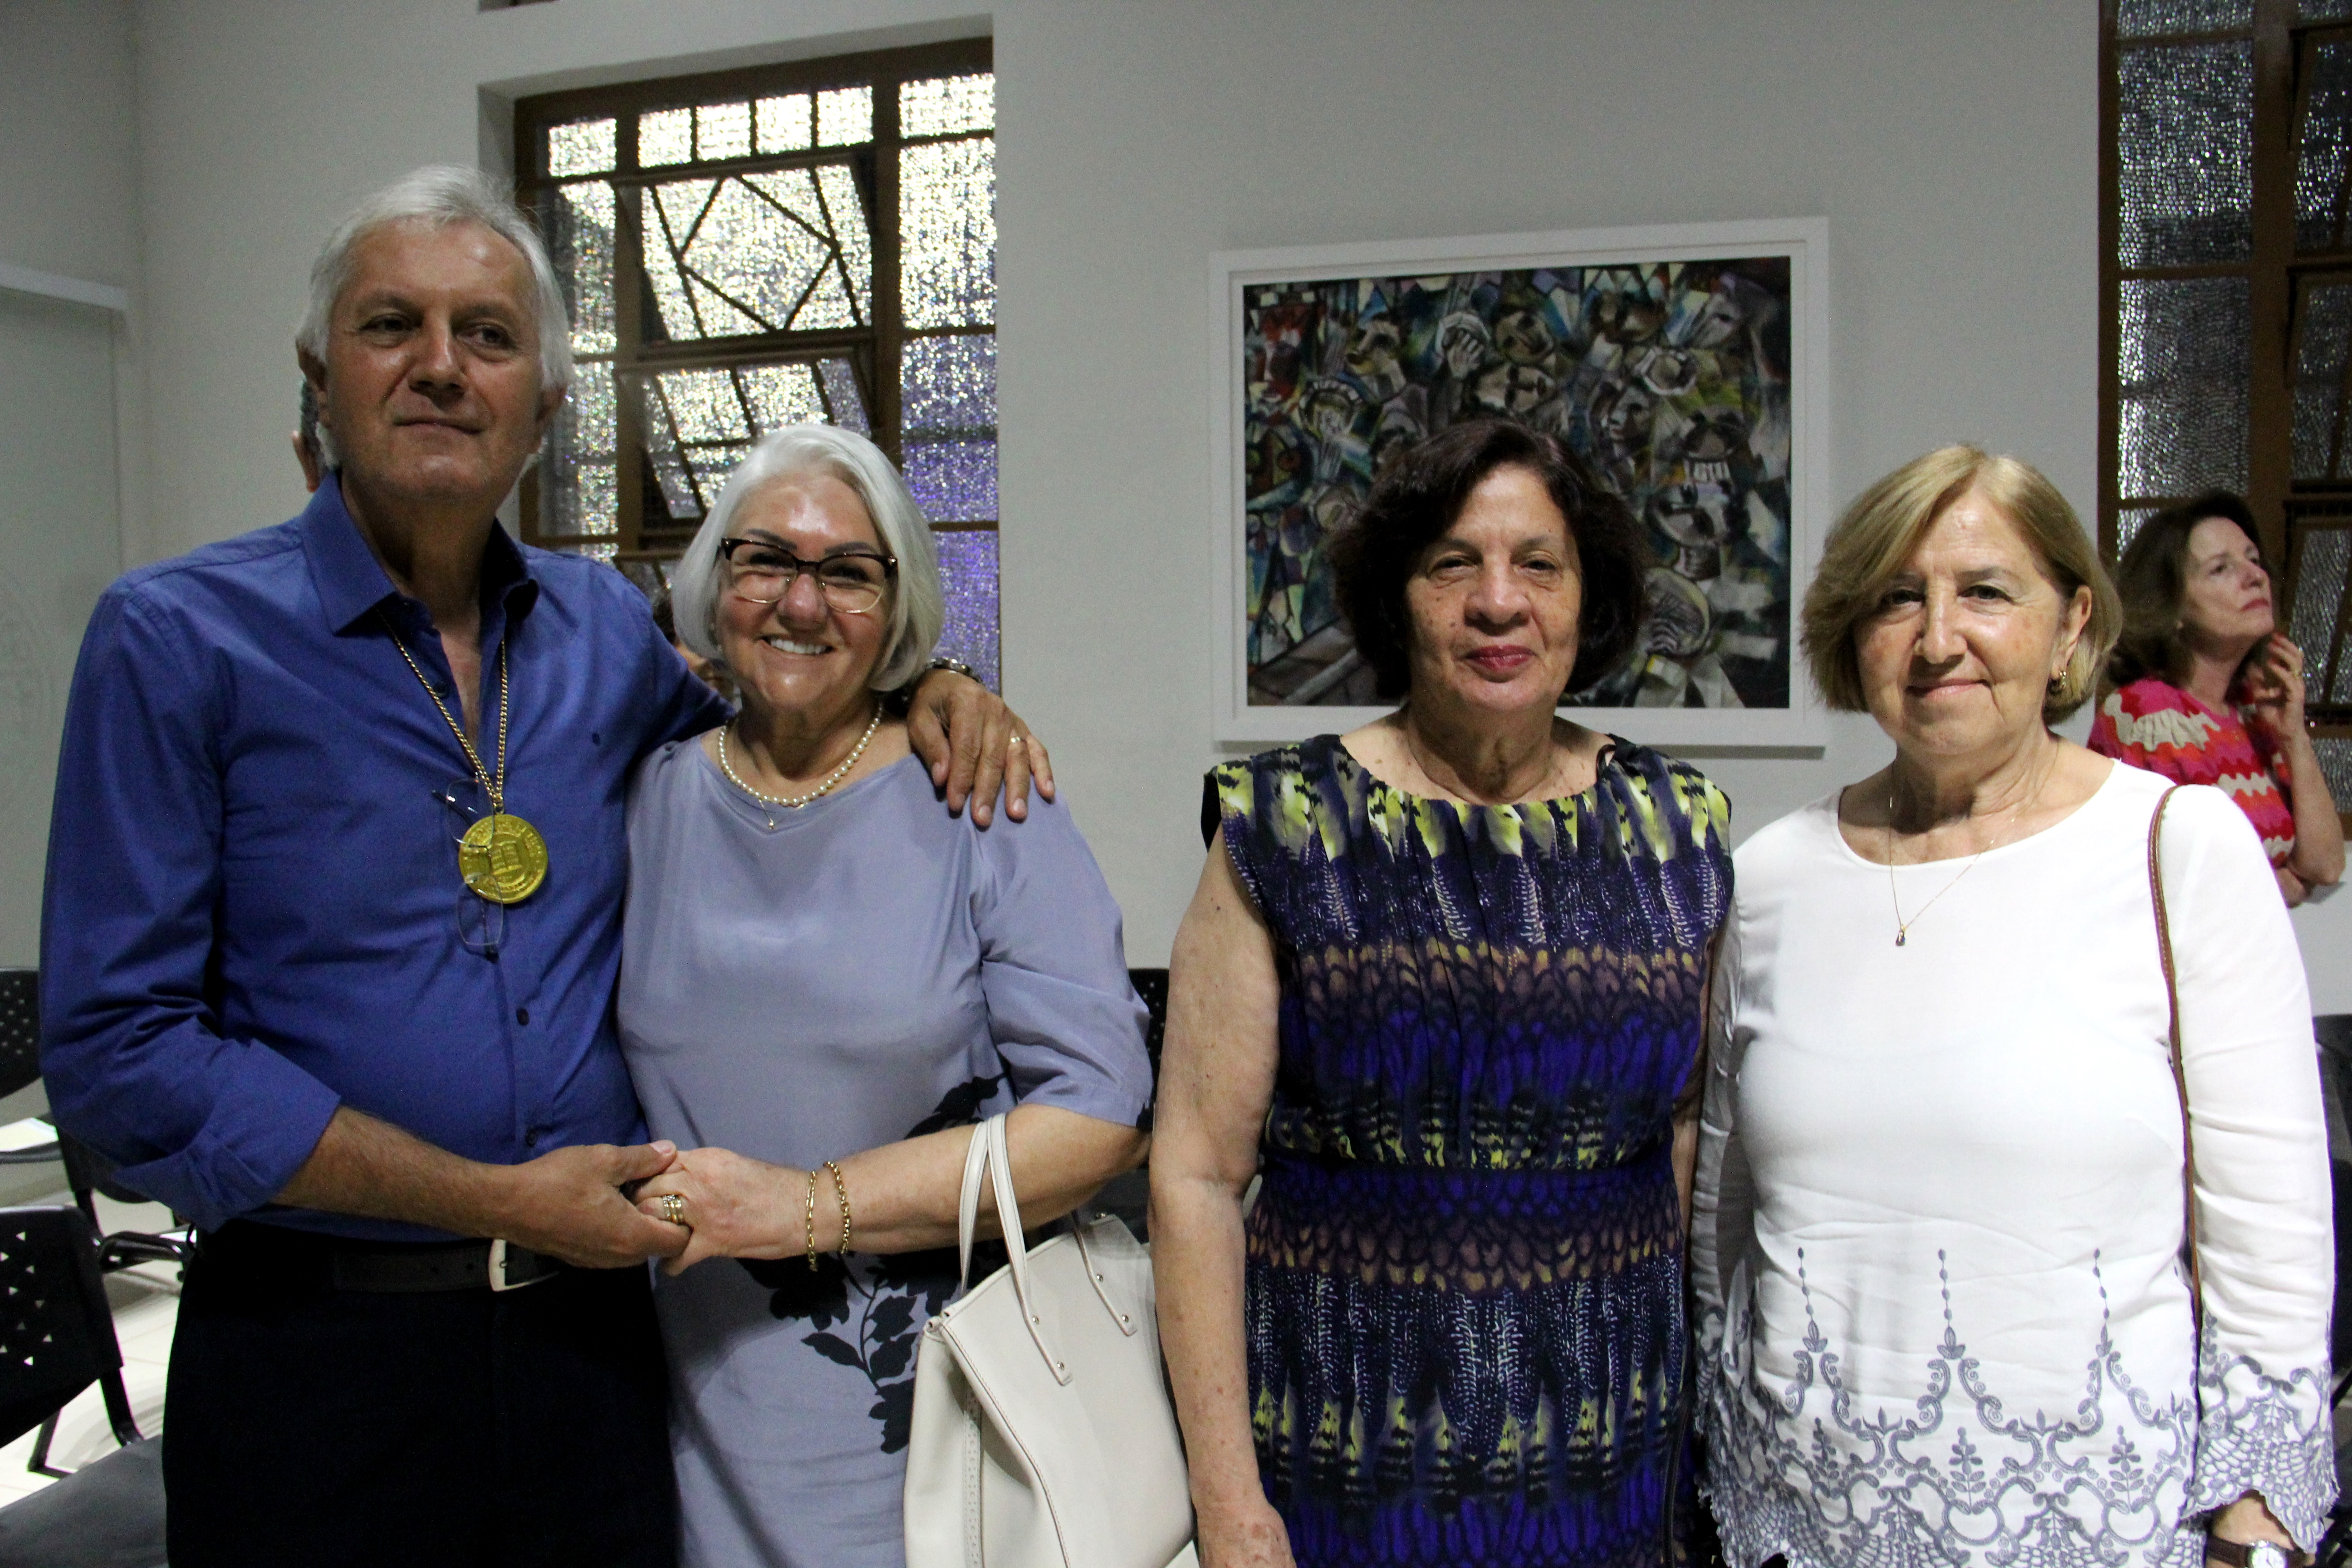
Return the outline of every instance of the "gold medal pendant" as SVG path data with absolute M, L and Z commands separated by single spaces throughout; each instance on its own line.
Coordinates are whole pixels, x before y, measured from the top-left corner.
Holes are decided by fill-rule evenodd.
M 528 899 L 544 881 L 548 867 L 548 852 L 541 834 L 529 823 L 517 816 L 498 812 L 474 821 L 460 841 L 458 855 L 460 873 L 467 887 L 480 897 L 505 906 Z

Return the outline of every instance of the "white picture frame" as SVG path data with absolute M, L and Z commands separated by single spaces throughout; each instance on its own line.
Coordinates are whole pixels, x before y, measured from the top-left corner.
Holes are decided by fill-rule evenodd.
M 1570 706 L 1562 711 L 1582 723 L 1666 750 L 1702 753 L 1816 751 L 1826 742 L 1826 717 L 1794 647 L 1796 613 L 1815 567 L 1830 500 L 1827 456 L 1828 335 L 1828 225 L 1813 217 L 1500 235 L 1220 252 L 1210 262 L 1212 483 L 1215 563 L 1214 739 L 1223 743 L 1281 742 L 1355 728 L 1391 710 L 1392 703 L 1252 701 L 1248 640 L 1250 571 L 1245 452 L 1248 289 L 1265 290 L 1351 279 L 1424 282 L 1443 276 L 1656 267 L 1770 258 L 1787 258 L 1786 592 L 1787 701 L 1783 706 Z M 1711 689 L 1726 687 L 1717 663 Z

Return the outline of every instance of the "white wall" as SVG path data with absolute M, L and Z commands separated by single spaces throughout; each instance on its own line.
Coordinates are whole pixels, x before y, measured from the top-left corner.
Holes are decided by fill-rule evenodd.
M 117 440 L 117 372 L 136 375 L 115 313 L 21 293 L 0 292 L 0 560 L 9 564 L 0 580 L 0 964 L 31 964 L 37 958 L 38 902 L 57 742 L 71 663 L 95 595 L 122 565 L 118 520 L 121 452 Z M 128 0 L 9 0 L 0 6 L 0 265 L 122 289 L 139 279 L 135 151 L 132 132 L 132 18 Z
M 2034 460 L 2087 510 L 2095 475 L 2096 13 L 2076 0 L 1956 0 L 1930 7 L 1861 0 L 1535 1 L 1003 0 L 978 21 L 950 0 L 572 0 L 484 14 L 464 0 L 138 0 L 137 56 L 152 405 L 153 504 L 134 549 L 154 556 L 284 517 L 300 500 L 285 442 L 296 381 L 289 342 L 311 248 L 353 198 L 405 167 L 498 147 L 505 101 L 519 91 L 992 30 L 999 79 L 1002 478 L 1007 694 L 1039 724 L 1124 909 L 1134 961 L 1160 963 L 1199 866 L 1198 776 L 1220 753 L 1211 742 L 1206 256 L 1221 248 L 1573 226 L 1824 214 L 1832 228 L 1833 497 L 1932 445 L 1967 437 Z M 1821 760 L 1708 760 L 1737 802 L 1742 833 L 1884 762 L 1885 744 L 1868 722 L 1846 720 Z M 2301 921 L 2322 1005 L 2352 1011 L 2352 898 Z
M 0 263 L 122 287 L 135 283 L 138 268 L 131 0 L 7 0 L 0 5 Z

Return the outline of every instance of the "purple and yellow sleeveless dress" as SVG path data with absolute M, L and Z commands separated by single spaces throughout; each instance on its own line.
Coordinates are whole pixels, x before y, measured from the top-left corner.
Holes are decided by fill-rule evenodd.
M 1262 1151 L 1263 1184 L 1247 1225 L 1246 1333 L 1254 1432 L 1263 1479 L 1302 1568 L 1657 1564 L 1680 1448 L 1685 1337 L 1679 1212 L 1671 1163 L 1671 1112 L 1698 1051 L 1707 949 L 1731 901 L 1727 799 L 1696 770 L 1621 740 L 1602 756 L 1596 784 L 1576 796 L 1509 807 L 1468 807 L 1412 795 L 1379 782 L 1330 735 L 1213 769 L 1202 809 L 1275 937 L 1281 989 L 1277 1078 Z

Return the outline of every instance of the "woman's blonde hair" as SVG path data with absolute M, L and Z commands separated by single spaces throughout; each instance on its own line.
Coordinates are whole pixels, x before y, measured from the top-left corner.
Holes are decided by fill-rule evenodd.
M 1928 453 L 1889 473 L 1856 498 L 1832 530 L 1802 608 L 1801 643 L 1814 680 L 1832 710 L 1866 711 L 1855 635 L 1936 521 L 1966 493 L 1979 493 L 2012 521 L 2040 559 L 2046 575 L 2068 600 L 2083 586 L 2092 590 L 2092 614 L 2062 676 L 2051 684 L 2042 710 L 2046 722 L 2061 721 L 2088 700 L 2122 626 L 2121 600 L 2074 510 L 2053 483 L 2028 463 L 1956 444 Z

